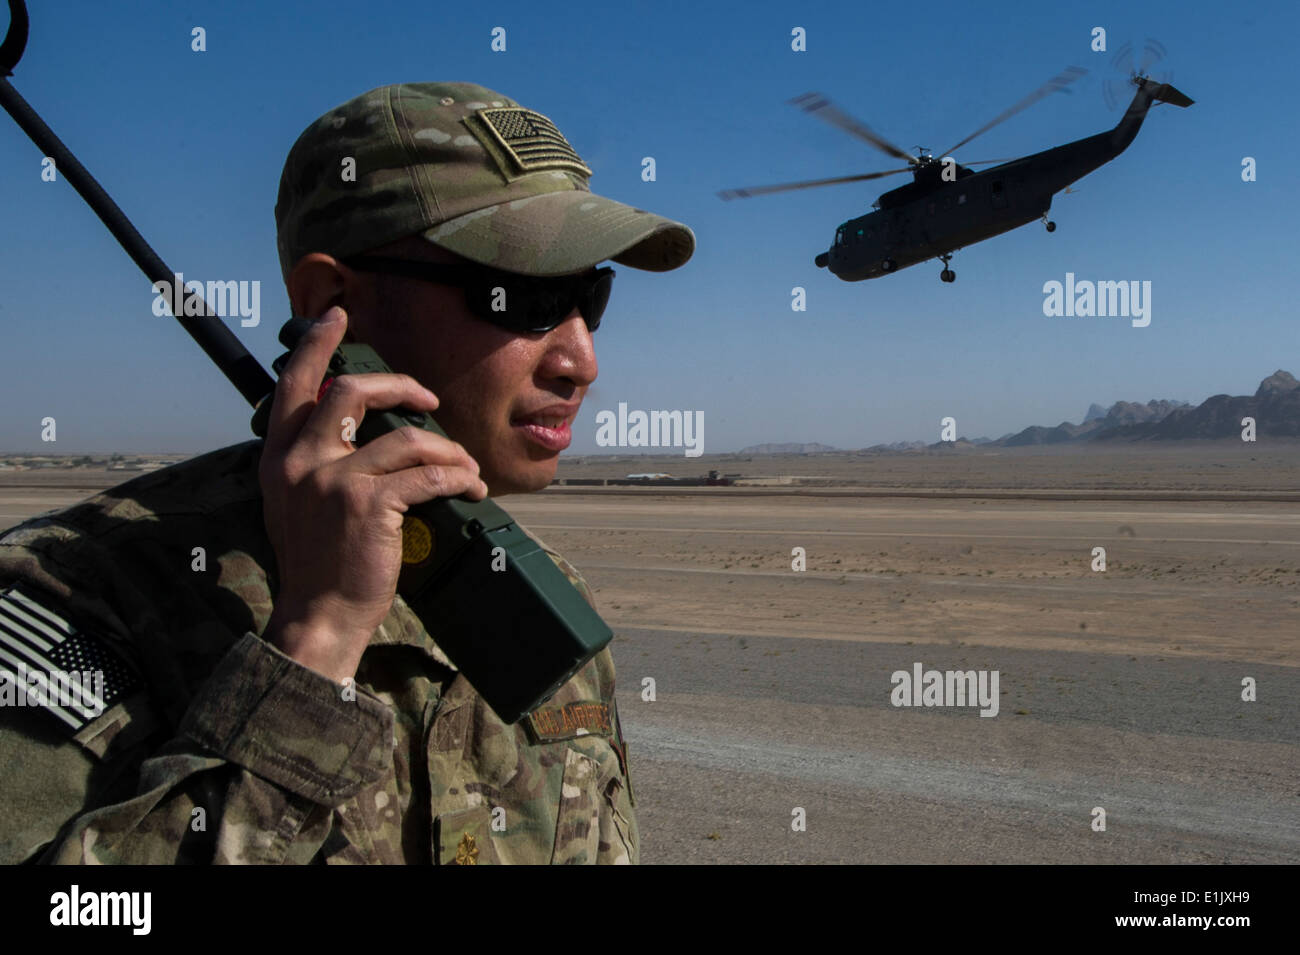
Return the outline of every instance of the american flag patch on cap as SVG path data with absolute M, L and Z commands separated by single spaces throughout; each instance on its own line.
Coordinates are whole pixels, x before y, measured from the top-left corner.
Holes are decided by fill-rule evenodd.
M 14 586 L 0 591 L 0 706 L 40 706 L 77 732 L 142 684 L 140 678 L 116 652 L 95 636 L 81 632 L 60 615 Z
M 575 170 L 588 178 L 593 172 L 583 161 L 554 124 L 542 114 L 521 107 L 479 108 L 477 114 L 494 137 L 525 173 L 553 168 Z

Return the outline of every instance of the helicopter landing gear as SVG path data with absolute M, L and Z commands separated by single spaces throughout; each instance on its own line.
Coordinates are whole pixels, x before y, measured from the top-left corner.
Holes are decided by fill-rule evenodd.
M 955 272 L 948 267 L 950 261 L 952 257 L 951 253 L 940 256 L 945 266 L 940 275 L 941 281 L 947 283 L 951 283 L 955 281 Z
M 1044 224 L 1047 232 L 1050 233 L 1055 231 L 1057 226 L 1055 222 L 1048 219 L 1048 215 L 1045 211 L 1040 219 Z

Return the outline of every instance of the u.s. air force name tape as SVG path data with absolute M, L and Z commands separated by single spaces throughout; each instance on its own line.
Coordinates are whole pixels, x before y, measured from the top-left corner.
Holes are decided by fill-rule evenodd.
M 575 701 L 567 704 L 541 707 L 530 714 L 526 726 L 536 741 L 550 742 L 570 739 L 586 735 L 597 735 L 611 738 L 613 733 L 610 704 L 602 701 Z
M 0 706 L 38 706 L 55 716 L 76 733 L 142 684 L 139 678 L 105 642 L 74 627 L 68 620 L 15 586 L 0 590 Z

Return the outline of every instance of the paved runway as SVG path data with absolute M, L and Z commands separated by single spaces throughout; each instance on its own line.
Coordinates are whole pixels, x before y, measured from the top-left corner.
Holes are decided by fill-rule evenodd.
M 988 502 L 621 499 L 543 496 L 507 501 L 513 514 L 576 563 L 596 590 L 599 607 L 615 627 L 620 707 L 630 746 L 645 862 L 1300 862 L 1300 675 L 1296 621 L 1300 559 L 1300 520 L 1285 504 Z M 972 707 L 894 707 L 892 672 L 927 669 L 999 671 L 998 716 L 983 717 Z M 1091 571 L 1092 546 L 1108 548 L 1107 572 Z M 791 547 L 806 547 L 808 571 L 791 571 Z M 1242 678 L 1255 679 L 1259 700 L 1242 702 Z M 646 677 L 655 680 L 655 702 L 641 699 Z M 792 830 L 795 809 L 804 809 L 806 831 Z M 1105 832 L 1092 829 L 1097 807 L 1105 810 Z
M 1239 703 L 1240 664 L 966 647 L 956 651 L 896 644 L 628 630 L 616 640 L 620 709 L 629 742 L 646 862 L 1300 862 L 1300 828 L 1295 701 L 1300 695 L 1300 671 L 1282 667 L 1250 667 L 1269 697 L 1254 704 Z M 1001 693 L 997 717 L 980 717 L 976 708 L 894 707 L 890 674 L 918 662 L 939 669 L 999 669 Z M 639 691 L 646 675 L 655 678 L 656 701 L 644 702 Z M 791 831 L 794 808 L 806 810 L 807 831 Z M 1095 806 L 1106 812 L 1106 832 L 1091 829 Z

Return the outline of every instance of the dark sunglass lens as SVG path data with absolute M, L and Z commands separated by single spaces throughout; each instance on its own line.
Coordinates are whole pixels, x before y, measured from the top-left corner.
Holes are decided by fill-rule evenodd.
M 594 277 L 589 274 L 583 276 L 533 280 L 517 280 L 507 283 L 495 278 L 483 280 L 465 288 L 466 305 L 477 316 L 505 329 L 518 332 L 547 332 L 561 325 L 577 308 L 591 332 L 596 330 L 609 299 L 613 276 L 612 271 L 603 270 Z
M 564 303 L 565 296 L 562 289 L 558 289 L 553 283 L 535 282 L 521 290 L 521 306 L 520 327 L 529 331 L 538 332 L 547 331 L 559 324 L 563 317 Z
M 475 316 L 509 331 L 526 332 L 534 330 L 534 295 L 528 285 L 495 277 L 487 277 L 467 286 L 464 291 L 467 306 Z
M 490 281 L 478 281 L 466 285 L 463 290 L 466 304 L 471 313 L 478 317 L 502 325 L 502 319 L 508 318 L 508 312 L 495 312 L 492 307 L 494 298 L 494 284 Z M 506 303 L 509 304 L 509 290 L 506 290 Z
M 609 300 L 612 288 L 613 274 L 611 271 L 600 274 L 584 291 L 580 306 L 581 311 L 590 331 L 594 332 L 598 327 Z

